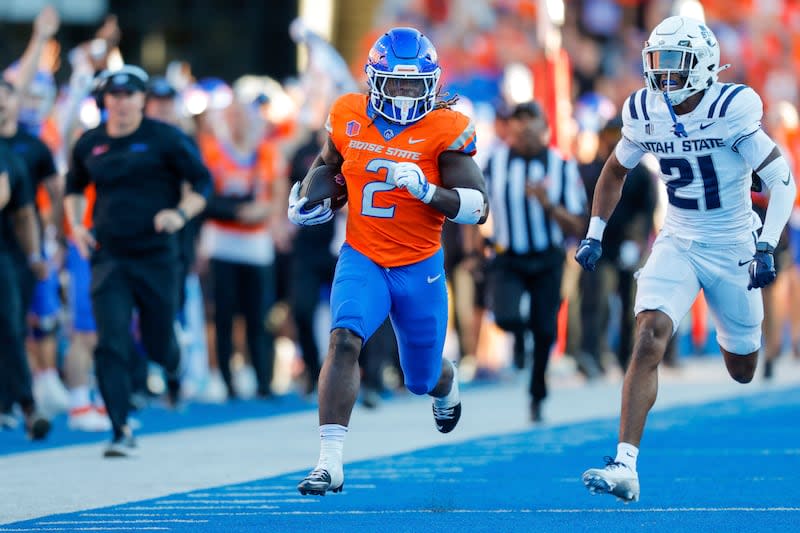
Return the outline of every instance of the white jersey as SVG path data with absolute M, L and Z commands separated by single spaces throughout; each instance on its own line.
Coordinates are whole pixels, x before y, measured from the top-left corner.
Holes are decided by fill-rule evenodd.
M 633 93 L 623 105 L 623 140 L 617 145 L 616 154 L 623 167 L 632 168 L 646 152 L 652 153 L 659 159 L 661 178 L 667 188 L 669 203 L 662 232 L 704 243 L 729 244 L 753 240 L 752 232 L 760 227 L 760 221 L 752 209 L 750 193 L 752 169 L 737 151 L 737 144 L 759 130 L 762 116 L 762 102 L 757 93 L 745 85 L 714 83 L 706 92 L 697 107 L 691 113 L 675 116 L 684 129 L 676 131 L 675 123 L 662 95 L 653 93 L 643 88 Z

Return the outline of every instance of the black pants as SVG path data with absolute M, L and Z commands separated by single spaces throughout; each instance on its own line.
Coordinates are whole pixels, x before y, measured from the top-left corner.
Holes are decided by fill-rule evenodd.
M 614 291 L 619 296 L 621 306 L 619 340 L 616 352 L 618 363 L 624 372 L 626 368 L 633 348 L 635 284 L 632 271 L 626 271 L 607 261 L 601 261 L 594 272 L 583 271 L 580 278 L 581 298 L 581 309 L 580 313 L 582 329 L 581 350 L 593 358 L 600 366 L 600 358 L 607 345 L 606 334 L 609 322 L 609 297 Z
M 32 392 L 31 374 L 24 346 L 24 321 L 19 318 L 24 316 L 21 289 L 24 284 L 20 280 L 17 266 L 10 254 L 0 253 L 0 412 L 8 412 L 15 402 L 27 412 L 33 408 L 34 402 Z
M 547 390 L 545 377 L 550 351 L 557 334 L 557 316 L 561 300 L 561 283 L 563 271 L 563 253 L 554 252 L 552 256 L 544 258 L 539 257 L 513 256 L 500 255 L 496 257 L 490 271 L 490 287 L 492 298 L 492 308 L 497 326 L 518 336 L 528 330 L 532 332 L 534 340 L 534 349 L 529 392 L 534 401 L 542 401 L 547 395 Z M 529 295 L 529 309 L 525 310 L 521 309 L 523 294 Z
M 267 396 L 271 394 L 270 388 L 274 369 L 274 335 L 266 326 L 266 314 L 274 303 L 275 293 L 274 266 L 259 266 L 213 259 L 210 264 L 214 288 L 216 340 L 217 357 L 220 370 L 230 395 L 234 394 L 230 365 L 233 349 L 233 319 L 237 311 L 241 311 L 245 319 L 247 343 L 250 356 L 257 378 L 257 391 L 260 396 Z
M 132 357 L 130 329 L 133 309 L 138 308 L 142 344 L 149 358 L 162 365 L 167 375 L 168 382 L 176 383 L 180 357 L 174 327 L 178 295 L 178 264 L 174 255 L 160 254 L 150 257 L 119 257 L 99 249 L 92 257 L 92 279 L 91 294 L 98 339 L 95 351 L 95 368 L 99 387 L 116 436 L 126 423 L 130 407 Z
M 298 341 L 302 354 L 309 383 L 308 393 L 313 392 L 316 388 L 321 367 L 318 346 L 315 338 L 314 323 L 314 315 L 320 300 L 320 288 L 325 285 L 330 285 L 333 279 L 336 262 L 336 258 L 330 254 L 316 250 L 310 251 L 297 248 L 292 258 L 291 278 L 290 282 L 291 308 L 297 332 Z
M 37 281 L 35 275 L 28 266 L 26 258 L 20 254 L 14 254 L 11 256 L 18 279 L 21 303 L 19 316 L 24 339 L 27 335 L 28 331 L 28 312 L 31 308 L 35 291 Z

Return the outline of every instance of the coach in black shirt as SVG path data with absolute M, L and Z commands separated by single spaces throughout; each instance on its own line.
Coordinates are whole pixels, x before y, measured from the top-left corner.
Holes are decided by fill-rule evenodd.
M 139 67 L 126 66 L 102 77 L 98 89 L 98 100 L 108 112 L 106 122 L 82 135 L 75 145 L 67 180 L 65 209 L 73 228 L 73 237 L 80 252 L 91 258 L 93 311 L 97 325 L 98 341 L 95 351 L 95 366 L 100 390 L 108 410 L 114 432 L 112 442 L 105 452 L 106 457 L 122 457 L 135 453 L 135 444 L 127 422 L 130 391 L 130 321 L 134 306 L 139 312 L 142 342 L 148 355 L 163 366 L 167 374 L 170 400 L 177 400 L 179 353 L 173 327 L 178 304 L 180 263 L 178 242 L 175 233 L 204 208 L 210 185 L 210 176 L 185 136 L 174 127 L 143 117 L 147 76 Z M 96 188 L 92 232 L 80 225 L 83 219 L 82 192 L 92 182 Z M 182 182 L 192 185 L 192 191 L 182 196 Z
M 585 228 L 585 192 L 574 161 L 563 157 L 556 149 L 548 147 L 549 129 L 544 113 L 536 101 L 517 104 L 512 111 L 508 123 L 508 146 L 500 146 L 491 153 L 485 172 L 493 220 L 493 243 L 497 254 L 488 273 L 492 308 L 498 326 L 515 334 L 518 339 L 524 339 L 526 330 L 532 333 L 534 344 L 530 385 L 532 422 L 541 421 L 541 404 L 547 394 L 545 376 L 550 351 L 556 337 L 561 285 L 565 255 L 564 242 L 566 235 L 580 236 Z M 527 295 L 527 305 L 523 306 L 523 295 Z
M 24 332 L 23 325 L 19 318 L 22 313 L 22 297 L 12 250 L 18 244 L 37 278 L 42 279 L 47 275 L 47 268 L 41 257 L 38 226 L 33 207 L 33 192 L 23 163 L 5 146 L 0 143 L 0 420 L 0 425 L 4 427 L 14 424 L 11 409 L 14 403 L 19 404 L 25 416 L 26 431 L 33 440 L 44 439 L 50 428 L 49 421 L 37 413 L 32 392 L 30 372 L 24 347 Z

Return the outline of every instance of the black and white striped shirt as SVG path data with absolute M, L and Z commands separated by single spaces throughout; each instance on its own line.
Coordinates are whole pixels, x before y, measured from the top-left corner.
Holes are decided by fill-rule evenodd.
M 564 235 L 557 222 L 546 215 L 540 203 L 535 197 L 526 195 L 526 184 L 545 180 L 549 198 L 553 205 L 562 205 L 569 213 L 582 216 L 586 210 L 585 190 L 574 160 L 565 160 L 557 149 L 549 148 L 539 156 L 527 158 L 515 153 L 507 146 L 501 145 L 491 153 L 485 171 L 492 218 L 493 243 L 500 252 L 521 255 L 540 252 L 553 248 L 563 248 Z

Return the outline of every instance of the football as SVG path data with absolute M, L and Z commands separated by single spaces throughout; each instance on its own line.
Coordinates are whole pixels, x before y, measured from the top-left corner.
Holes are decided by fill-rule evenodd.
M 305 210 L 309 210 L 330 199 L 330 208 L 337 211 L 347 203 L 347 192 L 345 180 L 336 168 L 329 165 L 324 165 L 314 169 L 311 173 L 304 178 L 300 187 L 299 196 L 309 198 L 304 207 Z

